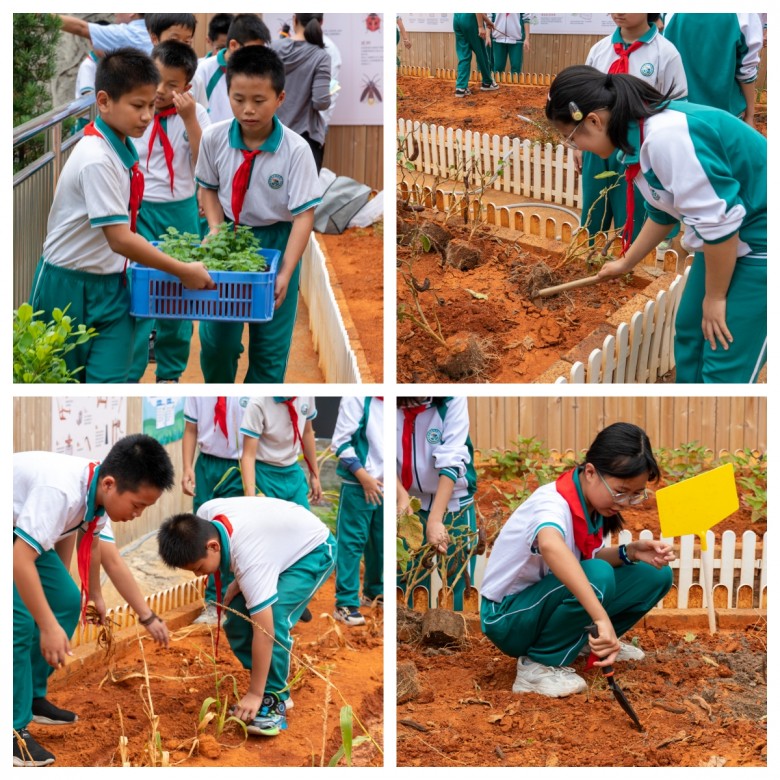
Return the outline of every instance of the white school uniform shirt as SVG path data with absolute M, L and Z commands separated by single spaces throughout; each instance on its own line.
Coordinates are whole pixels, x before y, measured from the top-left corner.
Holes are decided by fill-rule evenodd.
M 240 429 L 241 434 L 257 440 L 256 460 L 280 467 L 288 466 L 296 463 L 302 449 L 295 439 L 287 405 L 276 400 L 277 397 L 252 397 L 245 410 Z M 302 438 L 306 422 L 315 419 L 317 412 L 314 397 L 302 397 L 298 396 L 293 403 L 298 415 L 298 429 Z
M 81 63 L 78 69 L 77 73 L 75 89 L 75 98 L 79 98 L 88 93 L 94 92 L 95 77 L 97 66 L 97 57 L 93 51 L 90 51 L 87 56 Z
M 660 34 L 654 23 L 648 32 L 639 39 L 644 44 L 628 56 L 629 74 L 639 78 L 648 83 L 663 94 L 674 86 L 674 97 L 681 98 L 687 96 L 687 81 L 681 57 L 675 46 Z M 619 59 L 614 49 L 615 43 L 624 43 L 618 27 L 613 34 L 602 39 L 591 48 L 585 63 L 607 74 L 611 65 Z
M 123 47 L 132 47 L 140 50 L 149 55 L 154 48 L 144 19 L 138 19 L 127 23 L 103 25 L 92 23 L 88 23 L 90 37 L 93 48 L 106 52 L 110 52 Z
M 292 221 L 295 216 L 319 204 L 322 199 L 322 191 L 310 147 L 302 137 L 283 125 L 274 116 L 272 132 L 261 147 L 262 153 L 254 158 L 249 184 L 240 217 L 241 224 L 257 227 Z M 234 221 L 232 209 L 232 187 L 234 175 L 244 160 L 241 149 L 246 149 L 238 122 L 234 119 L 212 125 L 204 130 L 196 170 L 196 180 L 200 186 L 217 191 L 220 203 L 227 218 Z
M 172 194 L 169 173 L 159 134 L 155 137 L 151 157 L 148 156 L 149 144 L 154 124 L 151 123 L 142 137 L 135 143 L 140 162 L 140 166 L 145 178 L 145 184 L 143 200 L 153 202 L 170 202 L 183 200 L 191 197 L 195 194 L 194 169 L 189 141 L 184 121 L 176 114 L 163 119 L 167 126 L 166 133 L 173 149 L 174 188 Z M 202 129 L 210 125 L 209 113 L 200 105 L 196 103 L 196 117 Z
M 241 455 L 241 442 L 240 427 L 249 397 L 226 396 L 226 420 L 228 432 L 227 438 L 215 421 L 215 413 L 216 397 L 189 397 L 185 399 L 184 415 L 185 421 L 197 425 L 197 443 L 200 452 L 216 457 L 231 460 L 239 460 Z
M 277 590 L 279 575 L 326 541 L 330 535 L 327 527 L 310 511 L 294 503 L 267 497 L 233 497 L 213 499 L 203 504 L 198 511 L 198 516 L 211 522 L 218 514 L 227 517 L 233 530 L 228 539 L 230 568 L 245 599 L 249 613 L 254 614 L 278 601 Z
M 500 602 L 507 596 L 521 592 L 546 576 L 550 571 L 537 548 L 537 535 L 543 527 L 552 527 L 560 532 L 567 546 L 579 561 L 582 556 L 575 543 L 572 512 L 566 500 L 557 490 L 556 483 L 552 482 L 540 487 L 522 504 L 515 510 L 503 527 L 493 546 L 487 565 L 481 588 L 481 595 L 491 601 Z
M 222 69 L 228 65 L 224 55 L 227 49 L 222 49 L 216 55 L 199 61 L 197 69 L 192 82 L 192 89 L 195 100 L 207 110 L 212 124 L 233 118 L 234 116 L 229 100 L 225 75 Z
M 77 532 L 80 528 L 85 531 L 94 516 L 94 511 L 87 518 L 88 503 L 90 460 L 79 457 L 42 451 L 17 452 L 13 456 L 13 515 L 14 535 L 33 547 L 39 554 L 51 550 L 59 539 Z M 99 535 L 108 520 L 105 512 L 96 524 L 95 535 Z M 99 469 L 93 478 L 98 479 Z
M 445 398 L 441 406 L 428 402 L 428 408 L 415 418 L 412 439 L 412 485 L 406 489 L 410 495 L 420 498 L 423 510 L 430 511 L 438 485 L 440 475 L 444 474 L 454 481 L 454 489 L 447 507 L 448 512 L 454 512 L 472 503 L 476 485 L 476 479 L 471 450 L 467 401 L 465 397 Z M 397 473 L 400 479 L 402 473 L 404 411 L 400 407 L 397 411 Z
M 124 269 L 125 257 L 112 251 L 101 228 L 107 225 L 129 223 L 130 176 L 128 167 L 134 161 L 130 149 L 134 149 L 130 140 L 122 144 L 110 128 L 98 118 L 94 124 L 105 137 L 86 136 L 77 143 L 61 172 L 48 218 L 47 233 L 43 248 L 43 256 L 48 263 L 64 268 L 99 274 L 121 273 Z
M 384 479 L 383 451 L 383 421 L 384 401 L 375 397 L 363 397 L 343 396 L 340 402 L 338 415 L 331 442 L 331 448 L 347 469 L 338 468 L 345 481 L 358 483 L 354 477 L 348 478 L 341 473 L 345 471 L 352 474 L 362 466 L 372 477 L 380 480 Z
M 495 42 L 506 44 L 514 44 L 525 41 L 525 24 L 530 22 L 529 14 L 519 13 L 494 13 L 490 15 L 497 28 L 491 31 L 491 36 Z

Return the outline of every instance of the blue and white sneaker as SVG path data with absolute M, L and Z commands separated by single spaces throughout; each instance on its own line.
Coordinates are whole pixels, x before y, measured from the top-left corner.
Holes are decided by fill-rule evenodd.
M 281 701 L 277 695 L 273 693 L 266 693 L 263 698 L 260 710 L 255 718 L 247 727 L 247 733 L 266 736 L 275 736 L 279 734 L 281 730 L 287 730 L 286 707 L 285 702 Z
M 365 619 L 359 611 L 357 606 L 342 607 L 337 606 L 332 616 L 337 620 L 349 626 L 356 626 L 365 625 Z

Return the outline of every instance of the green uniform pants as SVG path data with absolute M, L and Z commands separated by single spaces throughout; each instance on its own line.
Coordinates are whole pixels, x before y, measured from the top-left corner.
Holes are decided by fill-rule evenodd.
M 336 532 L 338 559 L 336 574 L 336 607 L 359 606 L 360 564 L 361 558 L 365 556 L 363 595 L 371 600 L 383 594 L 383 503 L 376 505 L 367 503 L 362 485 L 345 482 L 341 485 Z
M 36 269 L 30 299 L 34 311 L 42 310 L 40 318 L 47 322 L 51 320 L 51 314 L 54 308 L 64 309 L 70 303 L 67 313 L 76 323 L 96 328 L 98 335 L 67 353 L 64 358 L 69 370 L 82 369 L 75 374 L 80 383 L 123 383 L 128 381 L 135 320 L 130 315 L 130 296 L 125 273 L 99 274 L 61 268 L 44 262 L 42 257 Z
M 456 55 L 458 59 L 456 89 L 467 89 L 471 70 L 472 54 L 476 57 L 478 67 L 481 74 L 482 84 L 487 85 L 491 84 L 493 80 L 485 44 L 479 33 L 476 17 L 474 13 L 454 13 L 453 18 L 453 27 L 455 35 Z
M 705 261 L 703 253 L 696 253 L 676 316 L 674 349 L 676 368 L 676 383 L 756 383 L 759 372 L 766 361 L 767 317 L 767 273 L 766 258 L 746 256 L 737 260 L 726 298 L 726 321 L 733 340 L 726 351 L 720 345 L 713 351 L 703 335 L 701 325 L 703 300 L 705 289 Z
M 453 586 L 453 608 L 460 611 L 463 607 L 463 596 L 466 584 L 466 574 L 472 584 L 476 562 L 475 556 L 471 554 L 465 570 L 460 572 L 464 565 L 466 556 L 471 553 L 476 540 L 468 550 L 461 550 L 458 556 L 455 556 L 457 545 L 455 541 L 457 537 L 465 533 L 475 533 L 477 529 L 475 508 L 473 502 L 467 506 L 454 512 L 446 512 L 443 522 L 448 531 L 451 543 L 446 554 L 452 556 L 448 564 L 448 585 Z M 398 574 L 397 586 L 402 592 L 408 589 L 410 570 Z M 431 585 L 430 574 L 421 579 L 414 575 L 415 584 L 413 588 L 424 587 L 430 592 Z M 423 524 L 423 538 L 425 538 L 425 528 L 429 514 L 427 510 L 419 510 L 418 514 Z M 413 607 L 413 592 L 408 592 L 408 605 Z
M 300 268 L 300 261 L 291 277 L 286 297 L 282 305 L 274 312 L 273 319 L 264 323 L 249 324 L 249 366 L 244 382 L 249 383 L 282 383 L 284 380 L 297 311 Z M 239 357 L 243 350 L 241 340 L 245 323 L 203 321 L 200 326 L 199 333 L 201 345 L 201 369 L 206 383 L 232 383 L 236 381 Z M 263 248 L 278 249 L 283 256 L 292 226 L 292 222 L 280 222 L 269 226 L 252 228 L 254 233 L 260 241 Z
M 297 462 L 286 466 L 278 466 L 263 462 L 257 461 L 255 467 L 255 480 L 256 486 L 265 496 L 293 502 L 310 510 L 310 505 L 308 500 L 309 488 L 303 468 Z
M 290 633 L 314 594 L 322 585 L 334 569 L 336 560 L 335 540 L 330 534 L 328 539 L 279 575 L 277 590 L 277 600 L 268 608 L 272 609 L 275 635 L 270 667 L 266 683 L 266 692 L 276 693 L 283 701 L 290 697 L 287 688 L 290 662 L 290 653 L 293 643 Z M 225 634 L 236 657 L 246 669 L 252 669 L 252 648 L 253 630 L 251 622 L 229 611 L 224 628 Z M 229 604 L 230 608 L 248 617 L 249 615 L 243 594 L 239 593 Z
M 156 330 L 155 358 L 156 362 L 156 376 L 158 380 L 178 380 L 185 370 L 188 362 L 193 328 L 192 320 L 140 318 L 136 320 L 132 361 L 129 382 L 139 382 L 145 371 L 148 363 L 148 344 L 152 330 Z M 185 200 L 172 202 L 156 202 L 144 201 L 138 215 L 137 232 L 149 241 L 158 241 L 170 226 L 183 233 L 199 234 L 197 199 L 193 196 Z
M 524 50 L 524 46 L 523 42 L 518 42 L 513 44 L 496 42 L 494 39 L 491 45 L 494 73 L 503 73 L 506 67 L 507 57 L 509 60 L 511 74 L 520 74 L 522 71 Z
M 548 666 L 563 666 L 571 663 L 588 640 L 586 629 L 593 621 L 574 596 L 551 572 L 533 585 L 498 602 L 481 599 L 481 622 L 483 633 L 504 653 L 513 657 L 527 656 L 532 660 Z M 604 560 L 594 559 L 580 562 L 596 594 L 609 616 L 617 635 L 621 635 L 638 622 L 672 588 L 673 572 L 668 566 L 658 569 L 642 562 L 629 566 L 613 567 Z
M 40 631 L 14 585 L 13 598 L 13 729 L 19 730 L 27 727 L 32 719 L 32 699 L 46 697 L 48 677 L 55 670 L 44 659 L 40 649 Z M 60 625 L 70 638 L 78 625 L 80 611 L 80 590 L 65 568 L 56 551 L 50 550 L 40 555 L 35 562 L 46 599 Z M 14 543 L 25 544 L 23 540 L 15 539 Z

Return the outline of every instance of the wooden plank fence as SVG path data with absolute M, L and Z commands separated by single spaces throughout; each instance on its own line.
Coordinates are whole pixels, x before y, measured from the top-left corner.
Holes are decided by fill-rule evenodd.
M 767 533 L 760 540 L 754 531 L 745 531 L 738 543 L 734 531 L 725 531 L 719 540 L 712 531 L 707 531 L 707 548 L 713 551 L 711 572 L 713 586 L 711 595 L 707 593 L 704 586 L 705 580 L 698 537 L 691 535 L 671 539 L 664 538 L 666 542 L 675 544 L 677 557 L 671 564 L 674 575 L 674 585 L 663 601 L 656 605 L 658 609 L 707 608 L 710 597 L 717 609 L 767 608 Z M 419 611 L 444 605 L 442 597 L 441 582 L 435 569 L 431 577 L 431 591 L 421 587 L 416 588 L 413 599 L 415 609 Z M 464 612 L 479 612 L 479 590 L 484 577 L 487 555 L 477 557 L 473 586 L 464 597 Z M 633 540 L 631 532 L 623 530 L 617 543 L 624 544 Z M 637 535 L 641 539 L 662 538 L 654 536 L 652 531 L 644 530 Z

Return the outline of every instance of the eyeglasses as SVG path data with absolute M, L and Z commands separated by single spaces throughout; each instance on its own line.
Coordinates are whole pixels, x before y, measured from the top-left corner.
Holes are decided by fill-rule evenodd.
M 584 119 L 581 119 L 575 126 L 571 133 L 567 136 L 561 141 L 562 145 L 568 148 L 575 150 L 579 149 L 576 143 L 572 139 L 580 127 Z
M 621 506 L 632 505 L 637 505 L 647 500 L 649 496 L 646 489 L 639 493 L 616 493 L 606 481 L 601 473 L 597 471 L 601 480 L 607 489 L 614 503 Z

